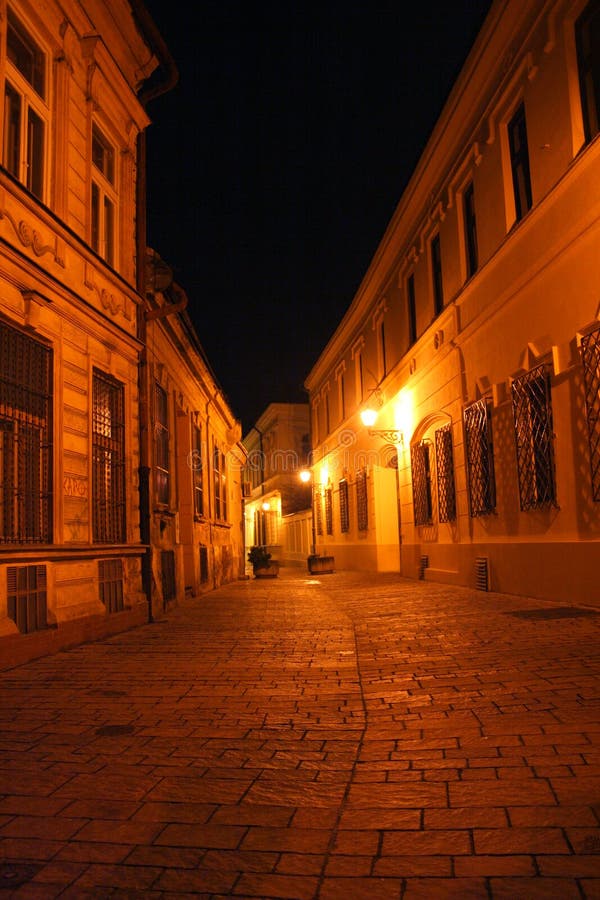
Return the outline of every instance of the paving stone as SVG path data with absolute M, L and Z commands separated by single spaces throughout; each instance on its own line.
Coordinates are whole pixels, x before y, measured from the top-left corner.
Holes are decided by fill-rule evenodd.
M 531 619 L 505 615 L 513 609 L 552 609 L 548 603 L 404 580 L 393 574 L 335 573 L 322 580 L 308 579 L 300 569 L 283 570 L 269 587 L 241 581 L 184 602 L 160 621 L 0 673 L 0 860 L 28 866 L 17 896 L 54 900 L 213 897 L 343 900 L 455 900 L 511 898 L 600 898 L 600 616 Z

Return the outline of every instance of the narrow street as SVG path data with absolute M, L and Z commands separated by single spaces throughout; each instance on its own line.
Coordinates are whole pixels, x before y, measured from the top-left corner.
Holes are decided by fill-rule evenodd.
M 394 575 L 343 573 L 311 577 L 301 570 L 282 569 L 278 579 L 240 581 L 177 608 L 163 621 L 0 673 L 0 895 L 27 898 L 223 897 L 346 900 L 465 898 L 600 898 L 600 610 L 570 609 L 541 601 L 403 580 Z

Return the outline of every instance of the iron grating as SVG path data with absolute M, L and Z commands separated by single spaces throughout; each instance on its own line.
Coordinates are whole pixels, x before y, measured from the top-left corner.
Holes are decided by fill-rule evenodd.
M 591 609 L 566 606 L 568 607 L 540 608 L 528 609 L 512 611 L 505 613 L 521 619 L 542 620 L 546 620 L 566 618 L 591 617 L 600 615 L 600 610 Z

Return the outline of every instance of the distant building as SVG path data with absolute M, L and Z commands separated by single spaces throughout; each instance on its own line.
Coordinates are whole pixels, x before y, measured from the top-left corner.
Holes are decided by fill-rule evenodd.
M 600 604 L 600 204 L 600 5 L 596 2 L 494 2 L 351 305 L 305 382 L 310 395 L 317 544 L 335 554 L 336 567 L 396 571 L 404 575 L 562 601 Z M 360 416 L 369 407 L 376 420 L 365 426 Z
M 0 666 L 5 667 L 81 641 L 123 630 L 158 614 L 172 598 L 238 576 L 242 546 L 241 486 L 232 471 L 243 462 L 238 428 L 204 360 L 184 313 L 159 319 L 157 312 L 173 299 L 148 279 L 145 239 L 144 133 L 150 121 L 145 104 L 175 84 L 176 67 L 140 0 L 32 4 L 10 0 L 0 21 L 1 77 L 4 95 L 0 175 Z M 197 446 L 202 454 L 202 475 L 186 461 L 195 459 Z M 194 506 L 200 486 L 204 492 L 204 518 Z
M 271 403 L 242 440 L 247 453 L 243 488 L 245 500 L 245 534 L 246 548 L 256 545 L 267 546 L 272 555 L 283 564 L 305 564 L 310 550 L 311 518 L 310 488 L 300 480 L 300 473 L 309 464 L 310 452 L 308 404 L 292 403 Z
M 152 305 L 145 317 L 145 347 L 140 379 L 142 427 L 142 471 L 147 473 L 148 519 L 142 522 L 142 533 L 149 550 L 144 571 L 154 616 L 159 616 L 174 602 L 187 596 L 195 596 L 240 577 L 245 570 L 241 479 L 246 457 L 241 441 L 241 425 L 234 417 L 206 357 L 186 310 L 187 298 L 180 286 L 171 283 L 163 291 L 147 295 Z M 149 253 L 149 267 L 165 271 L 161 261 Z

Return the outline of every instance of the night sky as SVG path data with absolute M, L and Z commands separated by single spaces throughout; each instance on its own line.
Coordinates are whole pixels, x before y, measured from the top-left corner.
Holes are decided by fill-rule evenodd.
M 314 5 L 278 2 L 205 2 L 186 7 L 161 0 L 145 2 L 179 68 L 177 88 L 148 105 L 153 123 L 147 132 L 149 197 L 148 242 L 173 269 L 175 279 L 189 296 L 189 311 L 209 361 L 245 433 L 271 401 L 307 402 L 303 383 L 352 300 L 491 3 L 487 0 L 446 0 L 416 4 L 410 17 L 407 4 L 329 0 Z

